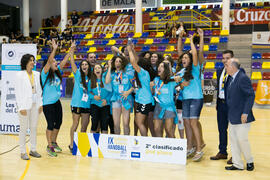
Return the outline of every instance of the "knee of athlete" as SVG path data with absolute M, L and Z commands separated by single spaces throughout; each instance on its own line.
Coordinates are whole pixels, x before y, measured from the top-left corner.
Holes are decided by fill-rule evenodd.
M 53 124 L 49 124 L 47 127 L 47 130 L 53 131 L 54 127 Z

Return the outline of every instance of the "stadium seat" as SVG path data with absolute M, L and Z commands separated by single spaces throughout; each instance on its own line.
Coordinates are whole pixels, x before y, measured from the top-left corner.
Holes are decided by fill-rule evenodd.
M 101 45 L 102 43 L 102 41 L 100 40 L 95 40 L 95 45 Z
M 185 9 L 186 10 L 190 9 L 190 6 L 186 6 Z
M 159 46 L 157 50 L 159 52 L 164 52 L 166 48 L 166 46 Z
M 189 45 L 185 45 L 183 48 L 183 51 L 187 51 L 191 50 L 191 47 Z
M 209 51 L 209 46 L 208 45 L 204 45 L 203 50 L 204 51 Z
M 262 68 L 262 64 L 259 62 L 253 62 L 251 66 L 252 69 L 261 69 Z
M 149 37 L 150 38 L 154 38 L 155 37 L 157 33 L 155 32 L 150 32 Z
M 220 5 L 218 4 L 217 3 L 214 7 L 214 9 L 220 9 Z
M 109 41 L 107 40 L 103 40 L 101 44 L 103 45 L 107 45 Z
M 212 79 L 217 79 L 216 70 L 213 75 Z
M 111 45 L 109 46 L 115 45 L 116 41 L 117 40 L 109 40 L 108 44 L 106 45 Z
M 111 60 L 112 59 L 114 55 L 112 54 L 107 54 L 106 58 L 103 60 Z
M 204 75 L 204 79 L 212 79 L 213 77 L 213 72 L 205 72 Z
M 206 9 L 207 7 L 207 5 L 202 5 L 200 9 Z
M 262 59 L 270 59 L 270 53 L 263 53 L 262 55 Z
M 154 16 L 151 20 L 152 21 L 159 21 L 159 17 L 158 16 Z
M 149 16 L 153 17 L 151 16 L 155 16 L 156 12 L 151 12 L 150 11 Z
M 145 44 L 144 42 L 145 46 L 147 44 L 153 44 L 153 39 L 146 39 Z
M 177 39 L 175 38 L 170 38 L 169 40 L 169 44 L 176 44 L 177 43 Z
M 262 69 L 270 69 L 270 62 L 263 62 L 262 65 Z
M 140 38 L 142 35 L 142 33 L 135 33 L 133 37 L 134 38 Z
M 120 38 L 127 38 L 127 33 L 121 33 L 120 36 Z
M 89 47 L 83 47 L 82 51 L 83 53 L 87 53 L 89 49 Z
M 224 66 L 222 62 L 216 62 L 215 67 L 215 69 L 222 69 Z
M 262 57 L 261 53 L 255 53 L 257 52 L 253 53 L 252 54 L 252 59 L 261 59 Z
M 242 3 L 242 7 L 245 8 L 247 8 L 249 6 L 248 3 Z
M 205 69 L 214 69 L 215 67 L 215 63 L 213 62 L 206 62 L 205 67 Z
M 111 47 L 105 47 L 103 51 L 106 52 L 106 53 L 111 52 Z
M 186 38 L 185 40 L 185 44 L 190 44 L 190 38 Z
M 96 43 L 94 42 L 96 41 L 91 40 L 86 42 L 88 43 L 84 45 L 88 46 L 91 46 Z
M 115 10 L 110 10 L 110 13 L 113 14 L 117 13 L 117 11 Z
M 92 38 L 94 39 L 98 39 L 99 37 L 100 36 L 96 33 L 95 33 Z
M 106 34 L 103 34 L 103 33 L 99 35 L 99 39 L 104 39 L 106 36 Z
M 252 72 L 251 79 L 252 80 L 261 80 L 262 79 L 262 75 L 261 72 Z
M 193 8 L 195 10 L 199 9 L 198 8 L 198 5 L 194 5 Z
M 96 52 L 103 52 L 104 50 L 104 48 L 102 47 L 97 47 Z
M 270 6 L 270 2 L 264 2 L 264 7 Z
M 270 72 L 264 72 L 263 75 L 263 80 L 270 80 Z
M 210 43 L 210 38 L 206 37 L 204 39 L 204 43 L 206 44 Z
M 41 59 L 41 55 L 37 55 L 36 58 L 37 61 Z
M 150 47 L 148 46 L 143 46 L 142 50 L 143 52 L 151 50 L 150 49 Z
M 137 43 L 138 44 L 144 44 L 145 43 L 145 39 L 139 39 Z
M 221 36 L 228 36 L 229 34 L 229 30 L 222 30 L 220 33 Z
M 84 39 L 90 39 L 94 36 L 92 34 L 87 34 Z
M 107 36 L 103 37 L 106 39 L 111 39 L 113 36 L 113 34 L 109 34 L 111 33 L 105 35 Z
M 142 51 L 142 47 L 141 46 L 137 46 L 133 49 L 137 52 L 138 52 Z
M 118 33 L 114 33 L 114 34 L 112 38 L 116 39 L 120 37 L 120 34 Z
M 205 13 L 205 14 L 210 15 L 212 13 L 212 9 L 207 9 Z
M 241 4 L 239 3 L 235 3 L 234 7 L 237 8 L 241 8 Z
M 256 5 L 258 7 L 262 7 L 264 5 L 263 2 L 257 2 Z
M 164 9 L 164 7 L 160 7 L 156 10 L 159 11 L 163 11 Z
M 77 47 L 78 45 L 83 46 L 84 46 L 89 42 L 85 40 L 81 40 L 83 41 L 77 41 L 76 43 Z
M 150 49 L 151 52 L 156 52 L 158 48 L 157 46 L 151 46 Z
M 178 60 L 179 57 L 178 54 L 172 54 L 172 58 L 175 60 Z
M 218 30 L 214 30 L 212 33 L 213 36 L 219 36 L 220 35 L 220 31 Z
M 172 19 L 172 21 L 178 21 L 179 20 L 179 16 L 173 16 Z
M 212 36 L 212 31 L 210 30 L 205 30 L 204 32 L 204 36 Z
M 128 38 L 133 38 L 134 34 L 133 32 L 129 33 L 127 35 Z
M 161 39 L 163 40 L 159 43 L 164 44 L 168 44 L 169 43 L 169 39 L 165 38 L 167 39 Z
M 221 37 L 220 39 L 220 43 L 228 43 L 228 37 L 224 36 L 226 37 Z
M 156 37 L 155 35 L 156 38 L 163 37 L 164 37 L 164 32 L 157 32 Z
M 135 45 L 138 43 L 138 39 L 132 39 L 132 43 Z
M 251 3 L 253 2 L 249 3 L 249 7 L 251 8 L 255 7 L 255 3 Z
M 149 32 L 146 32 L 142 33 L 141 39 L 142 38 L 148 38 L 149 34 Z
M 217 51 L 218 48 L 217 45 L 210 45 L 209 47 L 209 51 Z
M 105 60 L 106 56 L 107 55 L 102 54 L 100 55 L 99 55 L 97 59 L 100 60 Z
M 153 43 L 156 44 L 160 44 L 161 40 L 162 39 L 154 39 Z
M 96 52 L 96 47 L 90 47 L 90 48 L 87 53 L 92 53 Z
M 127 39 L 124 39 L 122 43 L 122 45 L 127 45 L 128 41 Z
M 206 59 L 212 60 L 216 59 L 216 54 L 208 54 Z
M 117 38 L 115 46 L 116 45 L 122 45 L 123 41 L 124 40 L 118 39 Z
M 84 39 L 86 35 L 84 34 L 80 34 L 79 37 L 79 39 Z
M 170 45 L 166 47 L 165 52 L 171 52 L 175 51 L 175 47 Z
M 222 53 L 218 53 L 216 59 L 218 60 L 222 60 L 223 58 L 223 54 Z
M 171 56 L 171 54 L 170 53 L 166 53 L 162 55 L 164 56 L 163 57 L 167 56 Z
M 207 9 L 213 9 L 213 5 L 211 4 L 207 6 Z
M 219 37 L 212 37 L 210 41 L 211 44 L 215 43 L 219 43 Z

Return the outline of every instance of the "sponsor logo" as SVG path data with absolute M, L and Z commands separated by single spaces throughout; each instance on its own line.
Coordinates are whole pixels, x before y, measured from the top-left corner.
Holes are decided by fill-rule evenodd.
M 127 154 L 127 140 L 126 138 L 116 137 L 108 137 L 108 147 L 107 145 L 108 150 L 115 151 L 113 152 L 118 152 L 122 155 L 120 156 L 126 156 Z
M 131 152 L 131 158 L 140 158 L 140 152 Z
M 0 131 L 3 132 L 14 132 L 19 133 L 20 129 L 20 126 L 18 125 L 4 124 L 0 124 Z
M 6 50 L 6 58 L 10 60 L 11 60 L 15 59 L 16 55 L 15 51 L 13 50 Z

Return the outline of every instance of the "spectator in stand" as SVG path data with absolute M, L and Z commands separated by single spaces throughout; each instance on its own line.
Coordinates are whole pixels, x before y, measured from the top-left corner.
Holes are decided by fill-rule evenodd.
M 23 41 L 25 39 L 23 35 L 20 30 L 18 30 L 15 36 L 16 40 L 19 41 Z
M 78 11 L 74 10 L 73 11 L 71 16 L 72 26 L 75 26 L 79 24 L 80 22 L 80 17 L 77 12 Z M 73 30 L 74 31 L 76 31 L 75 27 Z
M 39 39 L 38 37 L 39 43 L 38 41 L 39 45 L 44 46 L 46 43 L 46 36 L 44 31 L 42 29 L 40 32 Z
M 63 33 L 62 31 L 61 45 L 62 47 L 65 43 L 66 44 L 70 45 L 72 40 L 72 29 L 70 25 L 68 24 L 66 24 L 66 29 L 64 29 Z
M 177 25 L 174 21 L 172 28 L 171 29 L 172 36 L 170 37 L 175 38 L 176 38 L 177 34 L 176 31 L 177 33 Z
M 171 28 L 169 24 L 170 23 L 166 23 L 165 28 L 165 37 L 167 38 L 171 37 Z
M 181 21 L 180 24 L 177 25 L 177 29 L 176 34 L 178 37 L 182 31 L 183 32 L 183 36 L 187 35 L 186 34 L 186 28 L 183 21 Z

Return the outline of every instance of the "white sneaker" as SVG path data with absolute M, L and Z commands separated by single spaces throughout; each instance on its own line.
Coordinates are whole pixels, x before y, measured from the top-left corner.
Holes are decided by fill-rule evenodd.
M 200 152 L 196 152 L 195 156 L 191 159 L 195 162 L 198 162 L 202 159 L 204 152 L 202 151 Z

